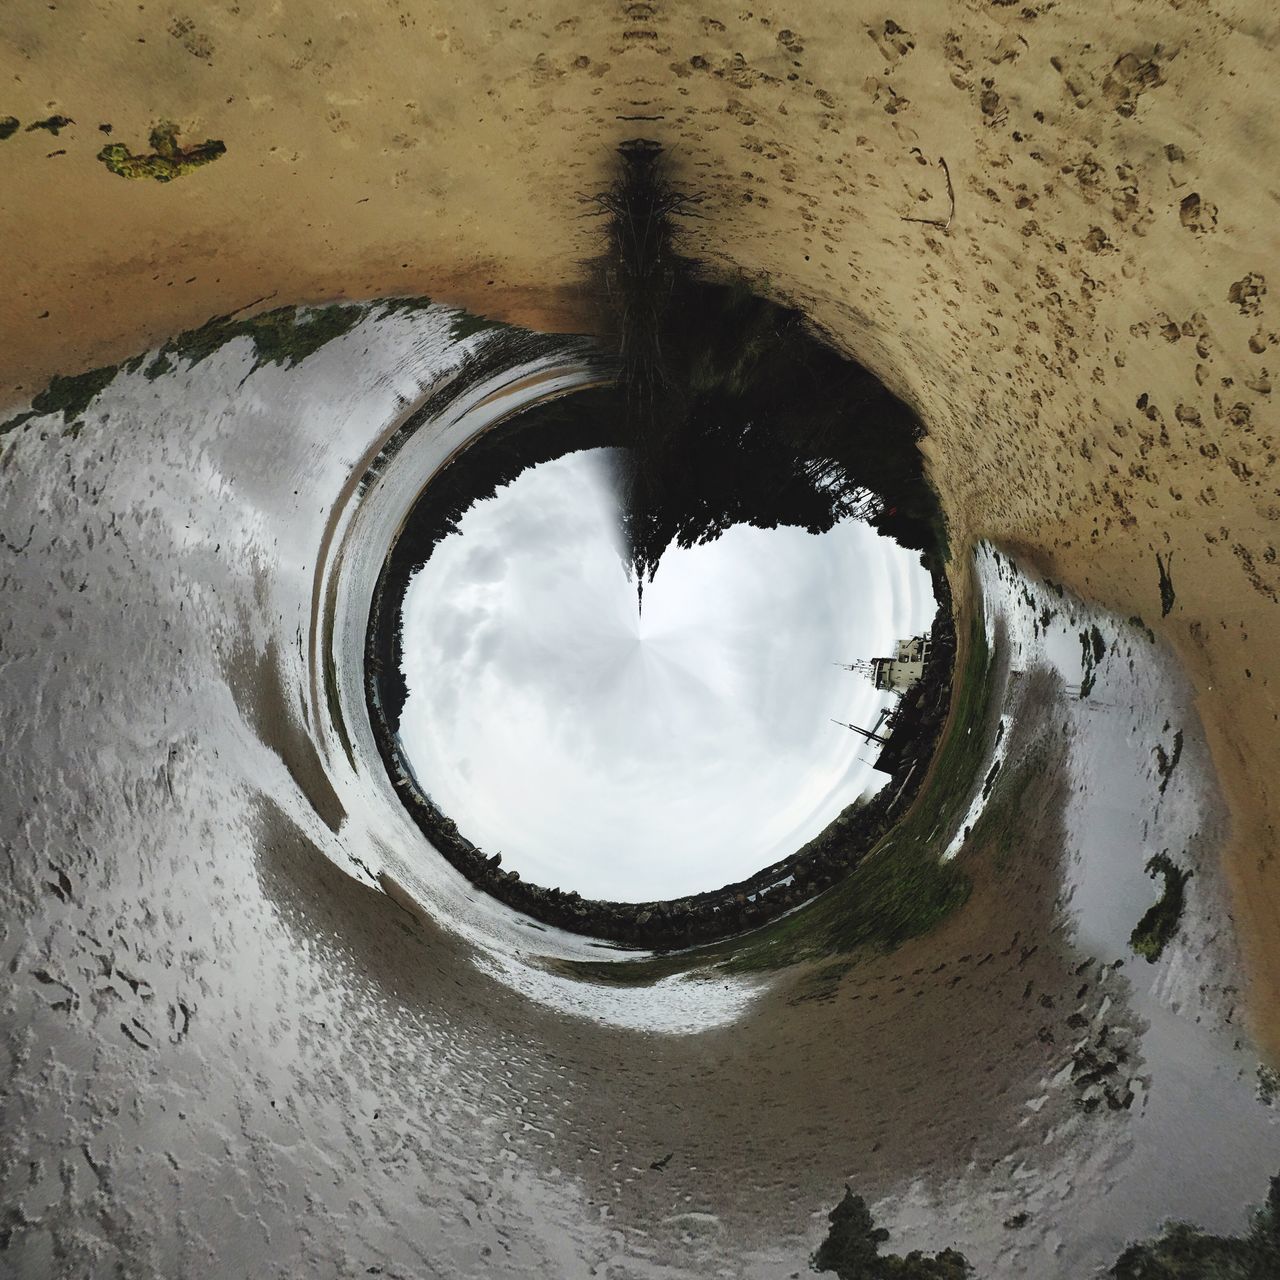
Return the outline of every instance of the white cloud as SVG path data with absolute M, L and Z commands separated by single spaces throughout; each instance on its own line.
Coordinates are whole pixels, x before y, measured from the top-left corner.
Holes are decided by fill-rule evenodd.
M 884 781 L 866 762 L 873 750 L 830 718 L 869 724 L 890 698 L 832 664 L 886 652 L 895 638 L 927 627 L 935 607 L 917 555 L 849 522 L 824 535 L 736 527 L 707 547 L 669 551 L 646 592 L 643 617 L 622 567 L 603 451 L 591 451 L 536 468 L 466 515 L 410 586 L 405 603 L 405 670 L 409 691 L 400 726 L 405 751 L 421 783 L 468 837 L 532 881 L 614 899 L 643 900 L 708 889 L 741 878 L 804 843 L 854 798 Z

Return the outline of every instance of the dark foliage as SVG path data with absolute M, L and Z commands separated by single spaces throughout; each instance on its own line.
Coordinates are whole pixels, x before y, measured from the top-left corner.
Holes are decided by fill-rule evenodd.
M 597 201 L 608 215 L 607 248 L 601 267 L 620 367 L 627 444 L 617 478 L 626 545 L 638 587 L 651 580 L 667 547 L 710 542 L 737 523 L 769 528 L 790 524 L 820 534 L 848 515 L 863 517 L 906 546 L 938 553 L 941 519 L 935 497 L 925 479 L 917 442 L 922 432 L 916 416 L 869 372 L 823 342 L 799 312 L 759 297 L 741 285 L 709 284 L 676 249 L 673 217 L 691 212 L 694 199 L 677 194 L 665 177 L 661 150 L 654 143 L 634 142 L 620 148 L 618 180 Z
M 829 1213 L 830 1233 L 812 1258 L 813 1269 L 820 1272 L 832 1272 L 841 1280 L 964 1280 L 973 1273 L 967 1259 L 957 1251 L 949 1248 L 935 1255 L 914 1251 L 906 1255 L 880 1255 L 880 1247 L 889 1239 L 889 1231 L 876 1226 L 863 1198 L 846 1188 L 844 1199 Z
M 1164 888 L 1161 897 L 1142 917 L 1130 936 L 1130 946 L 1151 964 L 1158 960 L 1164 948 L 1175 935 L 1184 909 L 1185 885 L 1192 873 L 1179 869 L 1163 851 L 1151 858 L 1146 865 L 1147 873 L 1153 877 L 1160 875 L 1164 877 Z
M 1129 1246 L 1114 1264 L 1110 1274 L 1117 1280 L 1276 1280 L 1280 1275 L 1280 1176 L 1271 1178 L 1267 1203 L 1255 1212 L 1249 1232 L 1243 1237 L 1224 1237 L 1203 1233 L 1187 1223 L 1172 1223 L 1158 1239 Z
M 403 641 L 400 603 L 413 575 L 425 564 L 440 539 L 455 531 L 464 513 L 476 503 L 491 497 L 529 468 L 579 450 L 622 442 L 608 435 L 609 424 L 620 424 L 623 416 L 614 388 L 596 388 L 541 404 L 486 434 L 444 466 L 412 509 L 383 567 L 377 595 L 387 623 L 371 630 L 368 659 L 386 722 L 396 731 L 407 694 L 402 669 Z
M 1267 1202 L 1255 1212 L 1247 1234 L 1229 1237 L 1208 1234 L 1185 1222 L 1171 1223 L 1157 1239 L 1129 1245 L 1112 1266 L 1109 1275 L 1115 1280 L 1276 1280 L 1280 1275 L 1280 1175 L 1271 1178 Z M 964 1256 L 951 1248 L 931 1256 L 915 1251 L 904 1256 L 880 1254 L 890 1234 L 877 1226 L 863 1199 L 846 1188 L 845 1196 L 829 1215 L 831 1230 L 811 1261 L 815 1271 L 835 1273 L 839 1280 L 967 1280 L 974 1272 Z

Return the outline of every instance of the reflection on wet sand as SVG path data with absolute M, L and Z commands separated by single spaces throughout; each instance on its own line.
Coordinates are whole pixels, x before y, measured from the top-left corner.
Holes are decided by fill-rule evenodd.
M 256 368 L 241 344 L 154 378 L 122 372 L 89 407 L 74 437 L 37 418 L 5 444 L 5 464 L 30 480 L 6 494 L 2 624 L 9 765 L 0 781 L 5 903 L 7 1118 L 0 1154 L 6 1211 L 0 1241 L 16 1274 L 237 1275 L 270 1264 L 288 1274 L 735 1276 L 772 1280 L 804 1269 L 847 1182 L 866 1198 L 900 1250 L 958 1248 L 982 1275 L 1081 1276 L 1174 1213 L 1234 1233 L 1278 1162 L 1274 1112 L 1256 1097 L 1257 1066 L 1233 1003 L 1237 967 L 1214 865 L 1222 821 L 1201 731 L 1181 676 L 1144 631 L 1058 593 L 987 548 L 954 556 L 951 574 L 981 618 L 993 655 L 991 704 L 976 725 L 976 790 L 958 808 L 956 865 L 972 883 L 968 898 L 930 932 L 885 953 L 870 949 L 744 974 L 716 959 L 626 990 L 572 975 L 572 963 L 626 957 L 518 919 L 474 889 L 422 842 L 381 766 L 363 708 L 362 655 L 371 581 L 414 486 L 397 467 L 448 455 L 458 414 L 518 380 L 519 369 L 447 383 L 469 351 L 502 351 L 502 332 L 451 342 L 449 312 L 428 309 L 368 318 L 296 366 Z M 1191 871 L 1181 926 L 1155 965 L 1129 951 L 1129 933 L 1159 893 L 1143 868 L 1162 848 Z M 384 473 L 352 489 L 351 468 L 411 405 L 435 407 Z M 328 655 L 351 752 L 343 749 L 323 695 L 292 716 Z M 316 605 L 314 551 L 340 503 L 332 562 Z

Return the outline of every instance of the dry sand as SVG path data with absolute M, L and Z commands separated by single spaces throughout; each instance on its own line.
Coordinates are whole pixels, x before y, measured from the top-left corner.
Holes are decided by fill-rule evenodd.
M 25 127 L 0 145 L 0 229 L 7 252 L 7 304 L 0 322 L 0 400 L 20 402 L 51 377 L 112 361 L 245 305 L 421 293 L 535 327 L 588 326 L 581 261 L 592 252 L 592 228 L 578 197 L 604 182 L 612 146 L 628 136 L 651 135 L 672 147 L 680 180 L 705 194 L 704 219 L 689 223 L 689 249 L 797 304 L 918 407 L 930 431 L 927 453 L 959 547 L 981 535 L 1015 546 L 1072 589 L 1163 630 L 1190 671 L 1233 820 L 1227 862 L 1249 968 L 1254 1031 L 1280 1057 L 1280 867 L 1276 862 L 1280 494 L 1270 377 L 1280 364 L 1275 283 L 1280 280 L 1279 18 L 1271 5 L 1160 2 L 763 5 L 453 6 L 419 4 L 202 6 L 186 11 L 78 1 L 7 8 L 0 46 L 0 111 Z M 94 158 L 106 140 L 141 149 L 153 123 L 178 122 L 183 142 L 224 139 L 226 156 L 170 185 L 122 180 Z M 1162 622 L 1155 552 L 1172 556 L 1174 608 Z M 947 230 L 902 218 L 948 216 L 943 156 L 954 183 L 955 213 Z M 76 121 L 57 136 L 25 125 L 58 112 Z

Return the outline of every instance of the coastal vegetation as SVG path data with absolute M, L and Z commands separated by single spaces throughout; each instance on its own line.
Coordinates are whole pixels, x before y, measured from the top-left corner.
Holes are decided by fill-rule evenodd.
M 917 1250 L 904 1255 L 880 1253 L 881 1246 L 888 1241 L 890 1233 L 882 1227 L 877 1227 L 864 1199 L 846 1186 L 844 1197 L 828 1215 L 831 1226 L 827 1237 L 813 1256 L 812 1266 L 815 1271 L 834 1273 L 838 1280 L 963 1280 L 972 1275 L 972 1268 L 964 1256 L 952 1248 L 930 1255 Z
M 1191 878 L 1191 872 L 1178 868 L 1169 857 L 1166 850 L 1152 857 L 1146 864 L 1146 871 L 1151 877 L 1162 876 L 1164 883 L 1162 895 L 1144 914 L 1130 936 L 1130 944 L 1134 951 L 1152 964 L 1159 959 L 1164 949 L 1176 934 L 1184 907 L 1186 882 Z
M 113 173 L 131 180 L 151 180 L 166 184 L 220 158 L 226 151 L 225 142 L 213 138 L 185 148 L 177 142 L 178 126 L 171 122 L 160 122 L 152 128 L 149 138 L 151 153 L 134 153 L 126 145 L 119 143 L 108 144 L 99 151 L 97 158 Z
M 665 154 L 659 144 L 639 139 L 620 146 L 615 181 L 594 200 L 606 217 L 605 252 L 596 266 L 606 307 L 600 325 L 617 355 L 626 440 L 616 478 L 624 537 L 638 590 L 654 576 L 668 545 L 687 547 L 713 540 L 732 525 L 795 526 L 820 534 L 848 516 L 865 520 L 883 534 L 939 563 L 945 557 L 946 531 L 937 498 L 925 476 L 918 443 L 925 432 L 916 415 L 868 370 L 840 352 L 799 311 L 759 294 L 743 279 L 716 281 L 692 258 L 680 252 L 680 218 L 696 214 L 699 196 L 677 190 L 667 175 Z
M 1253 1211 L 1247 1232 L 1236 1237 L 1207 1233 L 1186 1222 L 1171 1222 L 1157 1238 L 1128 1245 L 1107 1273 L 1114 1280 L 1274 1280 L 1280 1273 L 1280 1174 L 1271 1179 L 1266 1203 Z M 951 1247 L 933 1255 L 916 1250 L 904 1255 L 880 1253 L 891 1234 L 877 1224 L 863 1197 L 846 1187 L 844 1197 L 828 1215 L 830 1231 L 810 1261 L 814 1272 L 834 1274 L 838 1280 L 970 1280 L 975 1270 L 964 1255 Z M 1021 1213 L 1005 1225 L 1024 1225 L 1027 1216 Z
M 80 418 L 93 399 L 122 371 L 133 372 L 140 369 L 149 381 L 167 375 L 181 359 L 189 367 L 202 362 L 231 341 L 244 336 L 253 344 L 255 369 L 269 364 L 291 368 L 331 341 L 347 333 L 376 307 L 388 314 L 403 307 L 420 305 L 418 300 L 406 299 L 374 304 L 334 304 L 319 307 L 285 306 L 246 317 L 218 316 L 167 341 L 155 354 L 145 353 L 122 363 L 95 368 L 78 374 L 57 376 L 31 400 L 31 408 L 0 422 L 0 436 L 39 416 L 61 413 L 66 424 Z

